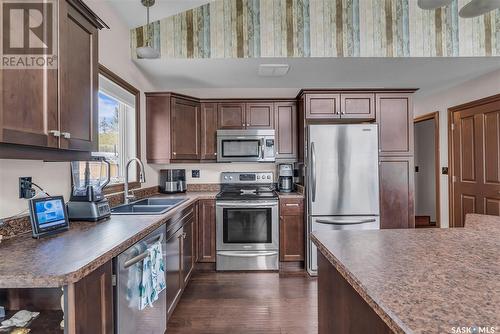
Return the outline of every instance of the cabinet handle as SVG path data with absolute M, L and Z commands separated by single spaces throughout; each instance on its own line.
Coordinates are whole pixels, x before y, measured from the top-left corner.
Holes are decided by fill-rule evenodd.
M 285 205 L 285 206 L 292 207 L 299 207 L 299 204 L 297 203 L 288 203 L 286 204 Z
M 345 113 L 345 111 L 341 111 L 341 114 L 344 115 Z
M 69 139 L 71 138 L 71 134 L 68 132 L 61 132 L 61 134 L 65 139 Z
M 187 234 L 185 231 L 182 235 L 182 238 L 185 239 L 186 239 L 187 235 Z
M 173 155 L 176 155 L 176 152 L 172 152 Z
M 50 130 L 49 133 L 53 135 L 55 137 L 59 137 L 61 136 L 61 132 L 57 130 Z

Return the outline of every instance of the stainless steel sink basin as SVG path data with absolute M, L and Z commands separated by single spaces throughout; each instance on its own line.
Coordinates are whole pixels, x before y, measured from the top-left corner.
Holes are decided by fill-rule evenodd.
M 131 203 L 118 206 L 110 210 L 113 215 L 159 215 L 163 214 L 176 207 L 187 200 L 187 198 L 148 198 Z

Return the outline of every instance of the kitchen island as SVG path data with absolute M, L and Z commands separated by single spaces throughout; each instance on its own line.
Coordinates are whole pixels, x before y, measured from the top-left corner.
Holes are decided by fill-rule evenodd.
M 318 275 L 319 333 L 491 333 L 500 331 L 500 217 L 489 217 L 484 220 L 468 224 L 466 228 L 347 231 L 330 231 L 312 234 L 312 239 L 318 248 Z

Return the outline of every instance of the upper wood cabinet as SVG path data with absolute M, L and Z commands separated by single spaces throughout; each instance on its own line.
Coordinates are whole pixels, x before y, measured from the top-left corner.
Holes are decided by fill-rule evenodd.
M 274 106 L 272 102 L 253 102 L 251 103 L 246 103 L 245 111 L 246 115 L 246 122 L 245 127 L 248 129 L 252 128 L 265 129 L 274 129 Z
M 201 124 L 200 104 L 198 102 L 176 97 L 172 99 L 171 112 L 171 125 L 170 129 L 171 133 L 171 160 L 200 160 L 201 156 L 200 124 Z
M 169 163 L 171 150 L 170 143 L 170 124 L 171 102 L 171 95 L 169 94 L 146 93 L 146 154 L 147 162 L 152 163 Z
M 375 94 L 371 93 L 341 93 L 341 105 L 340 103 L 341 119 L 374 120 L 376 115 L 375 112 Z
M 376 95 L 376 120 L 379 126 L 379 153 L 383 156 L 390 156 L 413 155 L 413 111 L 411 98 L 411 94 L 395 93 L 382 93 Z
M 274 104 L 275 114 L 275 123 L 274 127 L 276 131 L 276 138 L 277 146 L 276 153 L 276 158 L 281 159 L 296 159 L 298 150 L 297 143 L 298 132 L 297 119 L 298 121 L 297 112 L 297 106 L 295 102 L 277 102 Z
M 41 150 L 36 151 L 33 147 L 59 149 L 58 160 L 62 157 L 61 152 L 66 152 L 70 155 L 72 151 L 89 152 L 97 150 L 98 122 L 97 110 L 98 76 L 98 30 L 106 26 L 94 13 L 76 1 L 58 1 L 59 7 L 58 41 L 59 49 L 57 69 L 2 69 L 2 98 L 0 124 L 0 143 L 24 145 L 32 147 L 18 147 L 16 158 L 45 158 Z M 0 148 L 0 157 L 12 157 L 12 149 L 8 151 L 5 146 Z M 47 160 L 54 156 L 54 150 L 45 150 Z M 73 156 L 68 155 L 67 160 L 71 160 Z
M 218 104 L 218 129 L 240 129 L 244 128 L 246 123 L 245 112 L 245 104 L 237 102 L 222 102 Z
M 218 122 L 217 103 L 205 102 L 201 104 L 201 160 L 216 160 L 217 156 L 217 146 L 216 137 Z
M 306 119 L 336 119 L 340 118 L 340 94 L 330 93 L 318 93 L 316 94 L 306 94 L 305 101 L 305 115 Z

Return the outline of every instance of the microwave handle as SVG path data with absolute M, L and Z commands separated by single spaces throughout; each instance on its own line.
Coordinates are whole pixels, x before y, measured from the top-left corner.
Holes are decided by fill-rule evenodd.
M 264 159 L 265 157 L 265 140 L 263 137 L 261 140 L 261 159 Z

